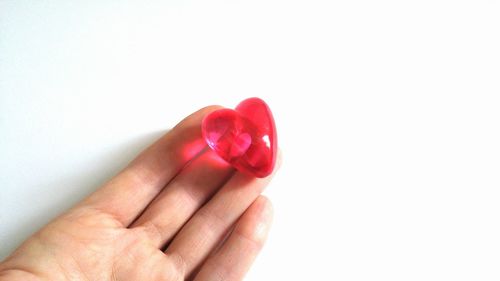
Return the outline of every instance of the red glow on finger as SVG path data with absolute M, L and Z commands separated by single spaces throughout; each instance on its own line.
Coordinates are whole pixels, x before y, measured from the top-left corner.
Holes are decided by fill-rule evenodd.
M 210 149 L 206 152 L 207 154 L 206 158 L 207 157 L 209 158 L 210 162 L 211 165 L 218 168 L 227 168 L 231 166 L 229 163 L 222 158 L 214 151 Z
M 200 138 L 188 143 L 184 144 L 183 148 L 182 149 L 182 154 L 183 160 L 187 161 L 193 158 L 201 152 L 207 146 L 205 142 L 202 138 Z

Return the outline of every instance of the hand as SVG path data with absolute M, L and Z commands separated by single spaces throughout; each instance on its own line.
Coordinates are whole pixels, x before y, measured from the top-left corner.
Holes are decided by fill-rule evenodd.
M 208 113 L 220 107 L 210 106 L 192 114 L 143 152 L 114 178 L 73 208 L 50 223 L 22 244 L 13 254 L 0 264 L 0 280 L 142 280 L 211 280 L 241 280 L 264 243 L 271 222 L 272 210 L 270 202 L 260 194 L 271 178 L 258 179 L 236 172 L 205 146 L 200 133 L 201 120 Z

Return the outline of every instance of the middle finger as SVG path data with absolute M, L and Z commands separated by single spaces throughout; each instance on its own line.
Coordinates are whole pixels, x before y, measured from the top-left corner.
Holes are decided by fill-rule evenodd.
M 225 182 L 233 172 L 233 170 L 230 165 L 221 160 L 212 150 L 207 149 L 188 164 L 163 190 L 150 204 L 143 213 L 131 226 L 131 228 L 136 228 L 140 227 L 145 231 L 148 238 L 156 247 L 160 248 L 167 244 L 184 224 Z

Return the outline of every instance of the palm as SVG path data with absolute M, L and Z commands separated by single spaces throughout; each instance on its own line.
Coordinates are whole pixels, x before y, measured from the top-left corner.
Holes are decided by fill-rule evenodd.
M 183 280 L 178 268 L 170 266 L 172 265 L 161 250 L 148 243 L 148 239 L 140 229 L 130 229 L 122 227 L 118 221 L 106 214 L 95 211 L 82 209 L 63 216 L 32 238 L 28 243 L 36 244 L 50 248 L 53 253 L 54 263 L 59 265 L 50 274 L 47 279 L 54 280 L 60 279 L 81 280 Z
M 221 161 L 209 150 L 200 145 L 200 122 L 204 115 L 218 107 L 210 107 L 199 111 L 187 118 L 169 133 L 146 150 L 123 171 L 104 186 L 72 209 L 45 227 L 26 242 L 0 265 L 0 276 L 12 280 L 192 280 L 241 280 L 264 242 L 266 230 L 270 224 L 270 203 L 259 194 L 270 179 L 254 179 L 233 171 L 231 167 Z

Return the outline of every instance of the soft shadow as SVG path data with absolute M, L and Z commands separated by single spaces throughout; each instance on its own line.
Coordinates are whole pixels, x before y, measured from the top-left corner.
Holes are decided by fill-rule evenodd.
M 140 152 L 159 138 L 169 130 L 164 131 L 159 131 L 136 137 L 99 154 L 88 160 L 83 164 L 85 168 L 65 177 L 56 179 L 49 183 L 43 183 L 39 186 L 29 190 L 35 190 L 34 194 L 30 194 L 35 201 L 42 192 L 52 191 L 64 188 L 61 195 L 56 195 L 45 205 L 37 212 L 32 212 L 16 222 L 16 226 L 12 228 L 2 230 L 2 239 L 4 243 L 0 248 L 0 262 L 25 240 L 35 232 L 54 218 L 87 196 L 98 188 L 125 167 Z

